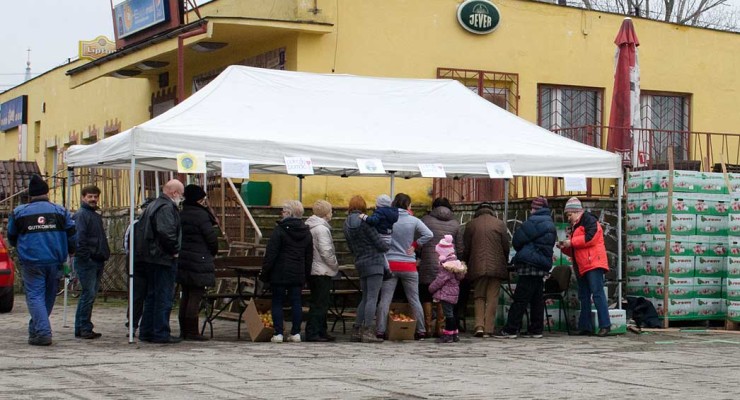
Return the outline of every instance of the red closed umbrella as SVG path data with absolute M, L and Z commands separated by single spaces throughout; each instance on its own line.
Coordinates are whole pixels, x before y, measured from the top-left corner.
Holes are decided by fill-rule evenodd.
M 607 145 L 607 150 L 621 154 L 624 165 L 631 166 L 642 164 L 640 160 L 644 161 L 646 155 L 633 153 L 633 143 L 632 128 L 640 127 L 640 105 L 639 101 L 640 93 L 640 79 L 637 49 L 639 42 L 631 18 L 625 18 L 615 40 L 617 47 L 613 94 L 609 122 L 609 129 Z

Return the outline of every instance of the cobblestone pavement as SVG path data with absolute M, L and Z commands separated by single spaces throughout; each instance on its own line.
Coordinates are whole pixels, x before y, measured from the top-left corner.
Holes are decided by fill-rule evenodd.
M 516 399 L 645 398 L 697 398 L 732 399 L 740 392 L 740 335 L 732 333 L 672 331 L 665 333 L 598 338 L 548 334 L 542 339 L 520 339 L 511 340 L 477 339 L 464 334 L 459 344 L 440 345 L 430 341 L 371 344 L 348 343 L 348 335 L 340 335 L 337 343 L 253 343 L 245 339 L 236 341 L 236 322 L 223 320 L 216 321 L 215 339 L 205 343 L 187 342 L 172 345 L 128 343 L 124 326 L 125 305 L 97 302 L 92 318 L 103 338 L 96 340 L 80 340 L 73 337 L 74 305 L 67 311 L 68 327 L 63 326 L 61 305 L 57 305 L 52 316 L 55 343 L 49 347 L 27 346 L 27 315 L 24 298 L 18 296 L 14 312 L 0 315 L 0 399 L 204 398 L 287 399 L 351 399 L 364 398 L 439 399 L 451 397 L 463 399 L 511 398 Z M 177 321 L 173 317 L 172 328 L 177 334 Z

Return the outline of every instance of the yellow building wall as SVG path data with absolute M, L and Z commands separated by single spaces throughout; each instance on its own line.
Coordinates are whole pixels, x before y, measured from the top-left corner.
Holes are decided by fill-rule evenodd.
M 202 16 L 250 18 L 276 22 L 311 21 L 333 24 L 333 33 L 318 34 L 283 31 L 260 38 L 244 37 L 218 53 L 204 55 L 186 50 L 185 91 L 190 94 L 193 76 L 281 47 L 286 47 L 286 69 L 314 72 L 414 78 L 435 78 L 438 67 L 494 71 L 519 74 L 519 116 L 537 123 L 537 85 L 546 84 L 595 87 L 603 90 L 602 124 L 608 124 L 613 78 L 615 37 L 624 16 L 519 0 L 499 0 L 494 2 L 501 12 L 501 24 L 492 34 L 475 36 L 461 28 L 455 18 L 459 0 L 379 0 L 367 2 L 353 0 L 281 1 L 215 0 L 201 8 Z M 641 90 L 691 93 L 691 130 L 711 132 L 735 132 L 740 130 L 740 114 L 735 110 L 740 88 L 740 77 L 735 66 L 740 64 L 740 34 L 692 28 L 641 19 L 633 19 L 640 45 Z M 155 77 L 126 79 L 102 77 L 83 84 L 65 75 L 65 71 L 84 64 L 79 60 L 49 72 L 21 86 L 0 94 L 0 103 L 24 94 L 29 95 L 29 158 L 37 161 L 43 170 L 47 164 L 44 142 L 55 136 L 59 142 L 71 131 L 81 132 L 95 126 L 101 134 L 106 121 L 117 119 L 124 130 L 149 119 L 150 96 L 158 90 Z M 304 201 L 309 204 L 319 197 L 341 204 L 354 194 L 362 194 L 370 204 L 377 194 L 389 192 L 388 179 L 370 178 L 308 177 L 303 185 Z M 273 181 L 273 205 L 297 196 L 297 178 L 288 176 L 256 176 L 252 179 Z M 416 204 L 430 202 L 431 180 L 415 178 L 410 180 L 396 179 L 396 192 L 408 192 Z M 0 159 L 17 158 L 17 129 L 0 134 Z M 141 51 L 136 57 L 155 58 L 161 51 L 172 51 L 172 42 L 163 42 Z M 34 152 L 33 134 L 35 121 L 41 121 L 41 143 L 39 153 Z M 398 140 L 423 140 L 423 131 Z M 176 84 L 176 71 L 170 65 L 170 88 Z M 113 61 L 125 67 L 126 57 Z M 315 5 L 321 10 L 317 15 L 310 11 Z M 46 113 L 40 110 L 45 101 Z

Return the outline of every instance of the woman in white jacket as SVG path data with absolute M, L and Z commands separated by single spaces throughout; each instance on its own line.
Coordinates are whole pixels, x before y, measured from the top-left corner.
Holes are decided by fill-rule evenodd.
M 338 272 L 338 266 L 331 231 L 331 227 L 328 222 L 332 217 L 332 206 L 329 202 L 322 200 L 317 200 L 313 207 L 313 215 L 304 222 L 309 226 L 313 240 L 313 259 L 311 271 L 311 276 L 307 279 L 310 291 L 310 307 L 306 329 L 306 340 L 310 342 L 323 342 L 334 341 L 336 338 L 327 333 L 327 314 L 329 306 L 332 279 Z

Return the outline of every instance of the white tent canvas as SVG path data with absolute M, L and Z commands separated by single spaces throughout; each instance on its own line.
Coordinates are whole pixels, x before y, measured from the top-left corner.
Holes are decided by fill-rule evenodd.
M 176 154 L 195 151 L 204 152 L 210 168 L 217 168 L 220 158 L 244 159 L 249 161 L 254 172 L 285 173 L 284 156 L 305 156 L 311 159 L 317 174 L 342 173 L 357 169 L 357 159 L 381 159 L 386 171 L 399 171 L 401 175 L 418 175 L 418 164 L 442 163 L 448 175 L 487 175 L 486 162 L 508 161 L 515 176 L 561 176 L 578 173 L 590 177 L 619 177 L 621 173 L 620 159 L 617 155 L 561 137 L 491 104 L 456 81 L 382 78 L 304 73 L 231 66 L 207 86 L 164 114 L 115 136 L 87 146 L 73 145 L 67 153 L 67 164 L 73 167 L 98 165 L 113 168 L 129 168 L 131 159 L 135 157 L 137 169 L 176 170 Z

